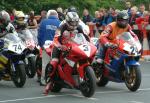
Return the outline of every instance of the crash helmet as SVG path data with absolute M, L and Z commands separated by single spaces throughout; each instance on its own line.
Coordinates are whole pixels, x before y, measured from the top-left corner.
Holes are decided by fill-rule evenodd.
M 129 21 L 129 17 L 127 12 L 125 11 L 120 11 L 117 15 L 116 20 L 118 27 L 122 28 L 126 28 L 128 24 Z
M 77 13 L 75 12 L 68 12 L 66 16 L 66 20 L 65 18 L 68 30 L 75 30 L 77 27 L 79 23 L 79 17 Z

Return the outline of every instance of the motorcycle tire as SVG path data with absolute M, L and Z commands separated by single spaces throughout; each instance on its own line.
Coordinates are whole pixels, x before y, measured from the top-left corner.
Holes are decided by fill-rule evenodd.
M 84 69 L 85 70 L 84 81 L 84 82 L 80 84 L 80 87 L 79 85 L 82 94 L 86 97 L 90 97 L 94 95 L 96 87 L 96 78 L 93 70 L 92 67 L 89 66 Z
M 45 82 L 46 84 L 50 82 L 52 83 L 51 86 L 51 92 L 57 93 L 61 91 L 62 87 L 61 85 L 56 82 L 51 82 L 51 81 L 48 70 L 49 66 L 52 66 L 48 63 L 45 69 Z
M 16 87 L 20 88 L 23 87 L 26 81 L 26 77 L 25 66 L 24 64 L 19 64 L 17 65 L 16 66 L 16 70 L 13 74 L 13 75 L 12 79 Z
M 128 75 L 126 72 L 125 77 L 125 83 L 127 87 L 129 90 L 134 92 L 135 91 L 140 87 L 141 81 L 141 72 L 139 66 L 130 66 L 129 69 L 130 70 Z
M 26 64 L 26 73 L 29 78 L 33 78 L 35 76 L 36 72 L 35 61 L 35 57 L 31 57 L 27 58 L 28 60 L 28 64 Z
M 62 87 L 58 84 L 57 83 L 53 83 L 52 85 L 51 92 L 57 93 L 61 91 Z
M 42 65 L 42 58 L 39 57 L 41 56 L 37 56 L 35 66 L 38 79 L 39 78 L 41 78 Z
M 109 82 L 108 78 L 104 77 L 104 75 L 102 73 L 101 75 L 97 77 L 97 86 L 100 87 L 105 87 L 108 83 Z

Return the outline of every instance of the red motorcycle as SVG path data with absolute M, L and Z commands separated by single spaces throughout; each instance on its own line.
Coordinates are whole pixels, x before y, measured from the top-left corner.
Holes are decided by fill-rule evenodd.
M 95 55 L 97 49 L 96 48 L 92 43 L 86 41 L 85 37 L 80 33 L 81 34 L 76 34 L 71 40 L 64 45 L 66 48 L 62 50 L 60 57 L 60 61 L 58 65 L 58 67 L 55 73 L 53 80 L 51 80 L 50 75 L 48 72 L 48 71 L 47 67 L 51 65 L 49 63 L 46 68 L 45 77 L 47 84 L 46 89 L 45 87 L 45 91 L 47 94 L 49 90 L 52 92 L 61 92 L 59 91 L 63 88 L 68 88 L 72 89 L 74 88 L 80 90 L 85 97 L 90 97 L 94 94 L 96 85 L 96 78 L 92 67 L 91 66 L 91 62 L 92 62 Z

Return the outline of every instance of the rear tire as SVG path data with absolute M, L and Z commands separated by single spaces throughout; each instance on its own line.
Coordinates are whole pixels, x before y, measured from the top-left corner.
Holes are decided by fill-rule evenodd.
M 135 91 L 140 87 L 141 81 L 141 72 L 139 66 L 131 66 L 129 67 L 130 73 L 128 74 L 126 73 L 125 79 L 125 83 L 127 87 L 129 90 L 134 92 Z
M 23 87 L 26 81 L 26 77 L 25 66 L 24 64 L 20 64 L 16 65 L 16 71 L 11 74 L 13 74 L 12 77 L 13 75 L 12 79 L 15 85 L 15 86 L 20 88 Z
M 80 89 L 82 93 L 85 97 L 90 97 L 94 95 L 96 87 L 96 78 L 93 70 L 92 67 L 89 66 L 84 69 L 85 70 L 84 81 L 84 82 L 80 84 Z

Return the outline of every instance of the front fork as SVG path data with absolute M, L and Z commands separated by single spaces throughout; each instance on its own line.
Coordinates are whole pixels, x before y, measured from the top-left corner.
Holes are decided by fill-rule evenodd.
M 134 60 L 126 61 L 124 58 L 124 64 L 126 73 L 129 74 L 130 74 L 130 67 L 133 66 L 139 66 L 140 65 L 138 61 Z
M 19 61 L 15 63 L 11 61 L 10 62 L 10 74 L 13 80 L 14 79 L 15 79 L 17 75 L 16 65 L 20 64 L 24 64 L 24 62 L 23 61 Z
M 79 77 L 80 83 L 84 82 L 85 69 L 84 71 L 84 69 L 91 64 L 88 63 L 88 62 L 84 64 L 80 65 L 78 61 L 77 66 L 77 72 L 79 73 Z

